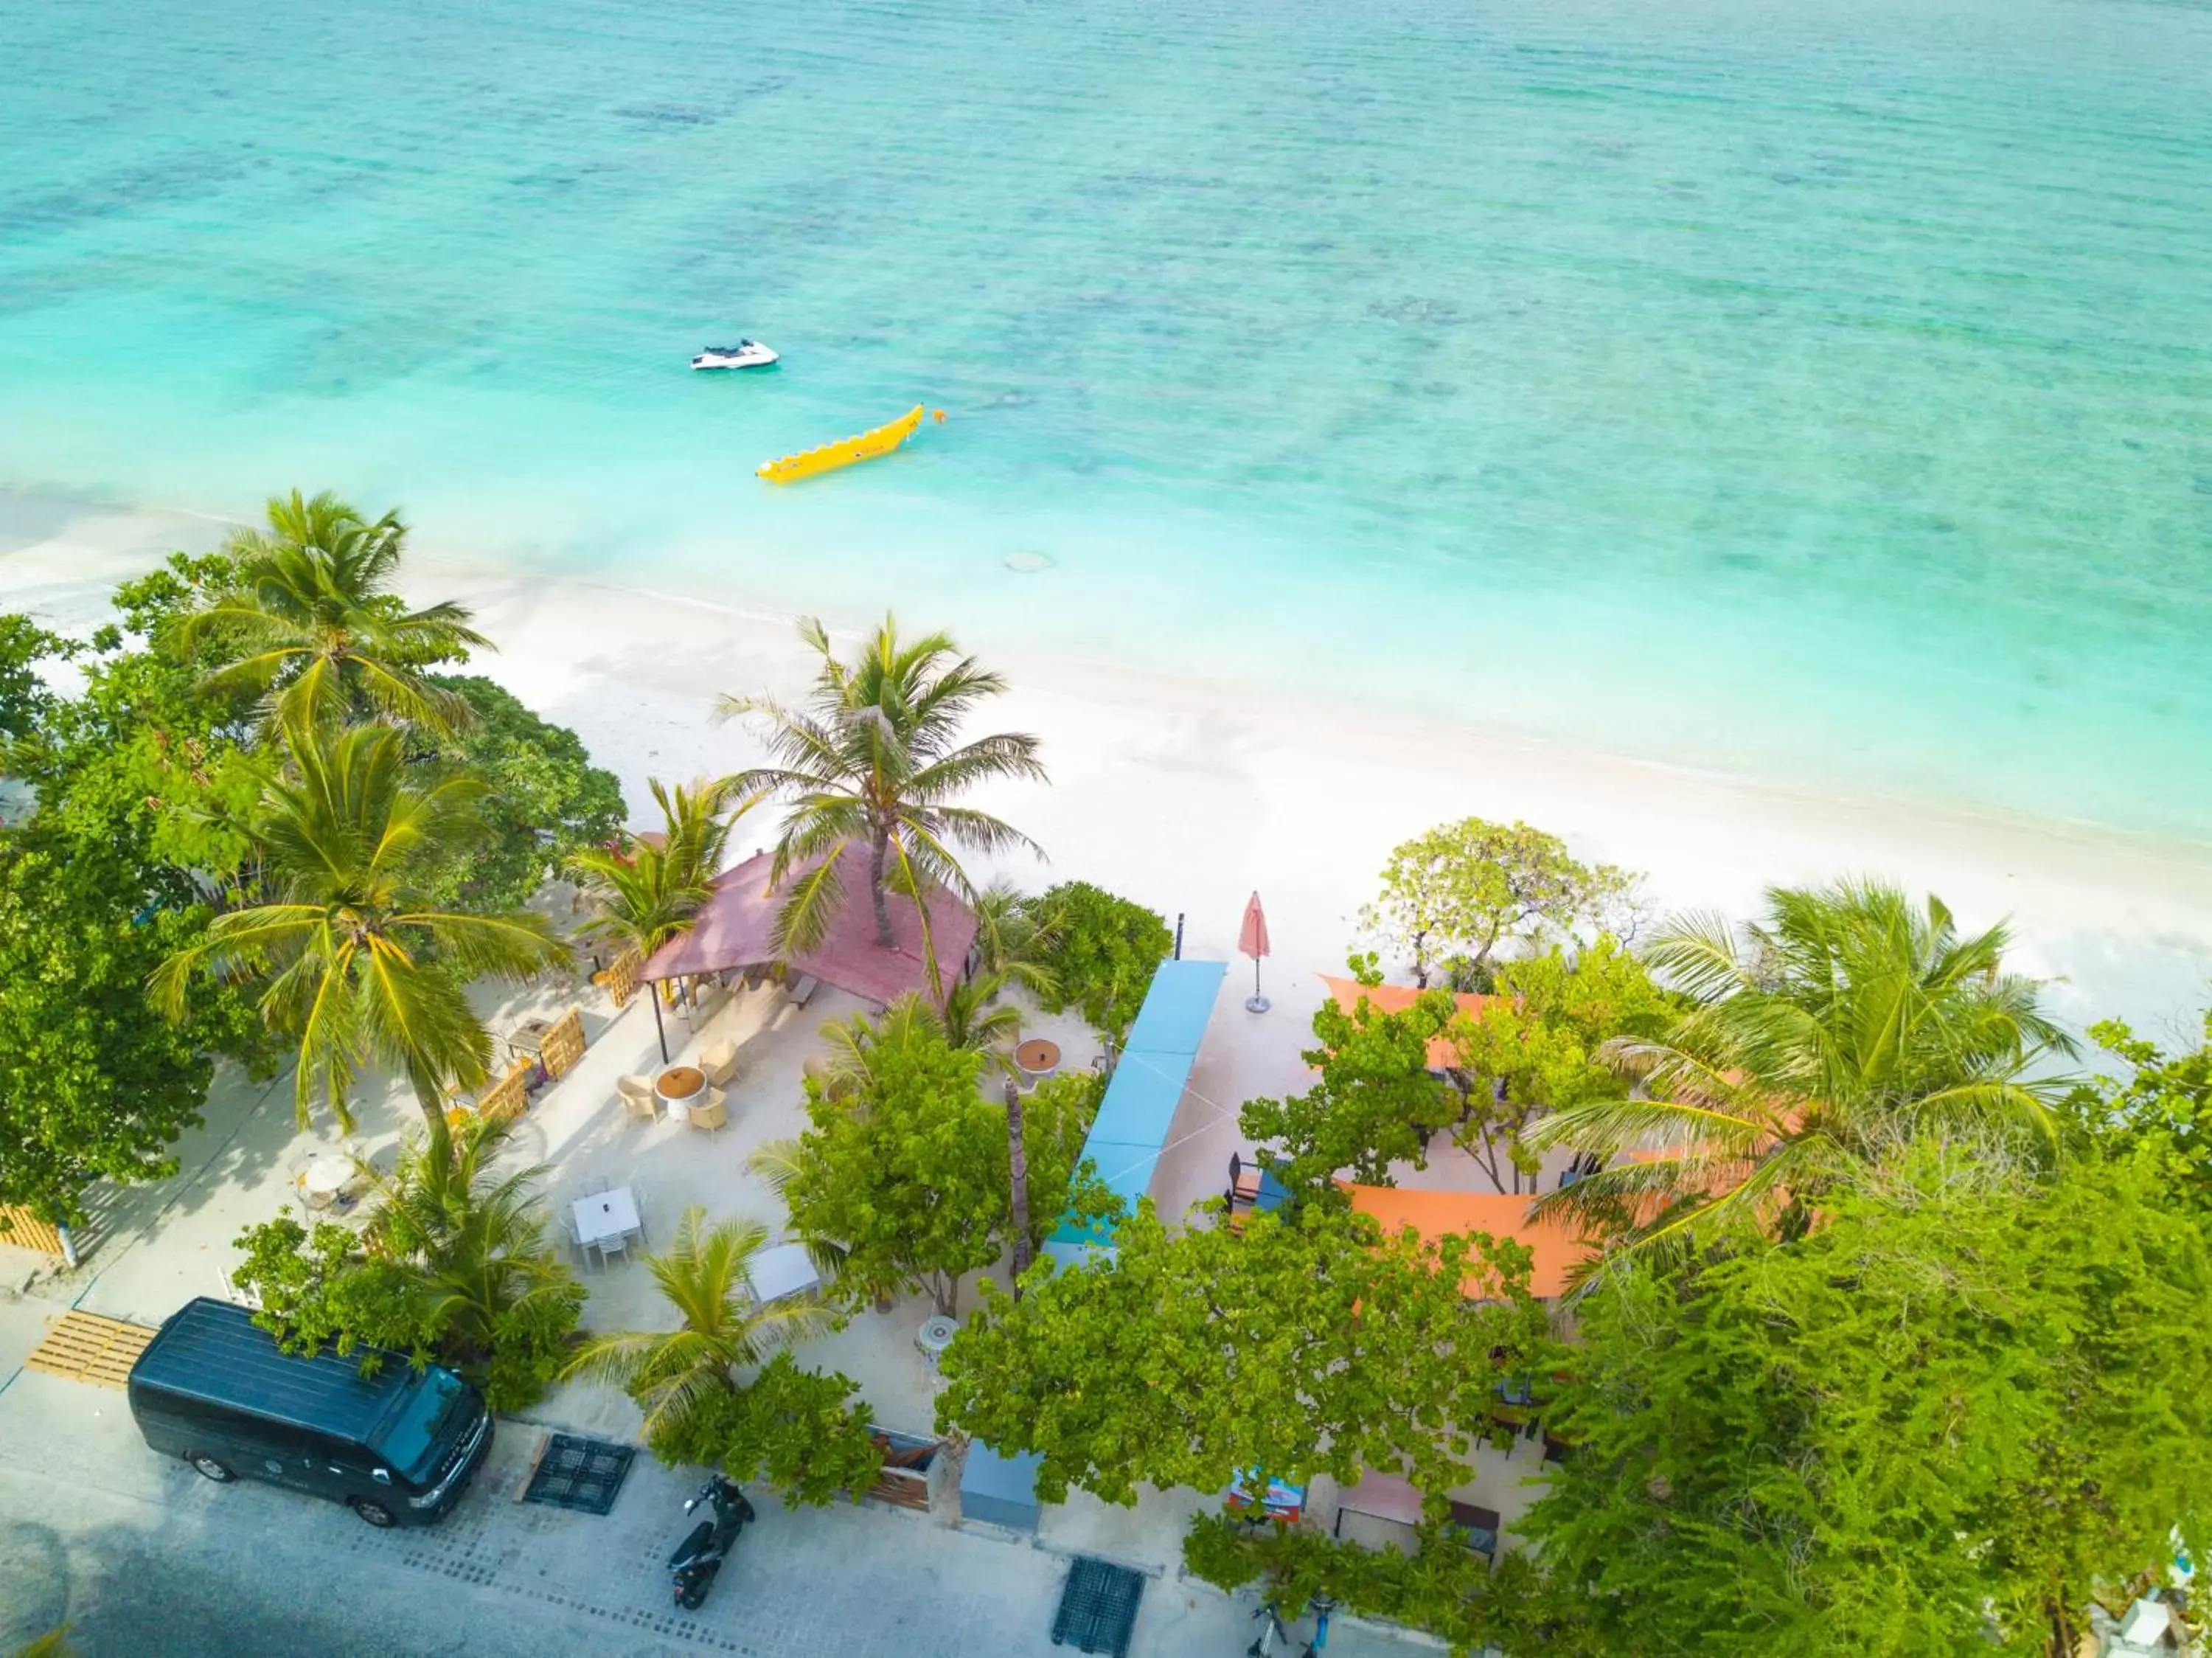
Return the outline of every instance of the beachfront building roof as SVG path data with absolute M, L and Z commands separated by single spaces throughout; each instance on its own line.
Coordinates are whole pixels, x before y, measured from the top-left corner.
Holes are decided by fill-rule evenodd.
M 1447 1235 L 1483 1232 L 1495 1238 L 1510 1238 L 1528 1248 L 1533 1257 L 1529 1291 L 1539 1299 L 1553 1299 L 1567 1292 L 1573 1271 L 1595 1253 L 1594 1247 L 1571 1217 L 1530 1219 L 1531 1197 L 1526 1194 L 1418 1190 L 1348 1184 L 1346 1188 L 1355 1210 L 1375 1218 L 1389 1234 L 1412 1227 L 1425 1241 L 1433 1242 Z M 1469 1282 L 1469 1295 L 1487 1295 L 1487 1286 Z
M 1364 998 L 1380 1014 L 1400 1013 L 1410 1009 L 1424 992 L 1413 987 L 1386 984 L 1366 985 L 1355 979 L 1320 975 L 1340 1009 L 1351 1017 Z M 1459 1064 L 1457 1045 L 1449 1035 L 1438 1035 L 1428 1044 L 1429 1070 L 1440 1072 Z M 1473 1015 L 1498 998 L 1474 993 L 1455 993 L 1454 999 L 1462 1013 Z
M 811 950 L 782 954 L 773 946 L 776 917 L 791 884 L 818 866 L 793 870 L 782 887 L 770 888 L 771 855 L 759 852 L 720 875 L 690 930 L 666 942 L 645 962 L 638 977 L 653 981 L 759 967 L 781 961 L 793 974 L 805 975 L 880 1005 L 913 991 L 939 999 L 964 973 L 978 927 L 975 915 L 952 894 L 934 889 L 925 900 L 929 918 L 929 946 L 939 968 L 939 987 L 931 986 L 920 918 L 911 899 L 892 894 L 888 905 L 896 943 L 888 949 L 879 943 L 868 890 L 866 848 L 854 842 L 838 855 L 842 899 L 819 946 Z

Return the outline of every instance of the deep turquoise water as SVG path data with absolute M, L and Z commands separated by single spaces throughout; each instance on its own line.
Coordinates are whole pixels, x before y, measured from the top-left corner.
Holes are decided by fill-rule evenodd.
M 405 507 L 427 539 L 534 564 L 862 615 L 884 604 L 969 634 L 1398 702 L 1655 758 L 2212 837 L 2212 7 L 2129 0 L 1501 0 L 753 2 L 0 0 L 0 484 L 237 511 L 294 482 Z M 878 422 L 921 399 L 951 413 L 895 461 L 781 492 L 751 479 L 758 460 Z M 713 381 L 683 367 L 701 342 L 742 332 L 786 352 L 771 376 Z M 1055 561 L 1039 576 L 1005 568 L 1018 550 Z

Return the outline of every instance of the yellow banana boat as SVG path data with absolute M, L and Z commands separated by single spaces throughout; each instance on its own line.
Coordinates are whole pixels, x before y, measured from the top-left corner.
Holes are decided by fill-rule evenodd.
M 873 430 L 763 463 L 757 474 L 769 481 L 781 484 L 803 479 L 890 454 L 901 446 L 920 426 L 925 413 L 925 405 L 918 405 L 900 418 Z M 945 418 L 940 410 L 935 417 L 940 422 Z

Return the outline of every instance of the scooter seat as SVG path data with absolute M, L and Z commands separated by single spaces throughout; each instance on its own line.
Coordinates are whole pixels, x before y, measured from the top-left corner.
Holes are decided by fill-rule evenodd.
M 714 1528 L 711 1521 L 701 1521 L 667 1558 L 670 1569 L 679 1569 L 695 1560 L 706 1551 L 713 1540 Z

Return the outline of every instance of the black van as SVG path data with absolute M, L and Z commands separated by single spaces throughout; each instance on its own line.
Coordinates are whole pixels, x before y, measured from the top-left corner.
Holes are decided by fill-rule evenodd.
M 128 1381 L 129 1405 L 146 1441 L 155 1451 L 182 1457 L 209 1479 L 261 1478 L 346 1503 L 371 1525 L 428 1525 L 450 1509 L 490 1449 L 491 1417 L 477 1390 L 441 1367 L 415 1371 L 404 1356 L 387 1355 L 373 1377 L 361 1375 L 361 1350 L 343 1358 L 329 1350 L 309 1359 L 289 1356 L 238 1306 L 204 1296 L 187 1304 L 165 1323 L 133 1368 Z

